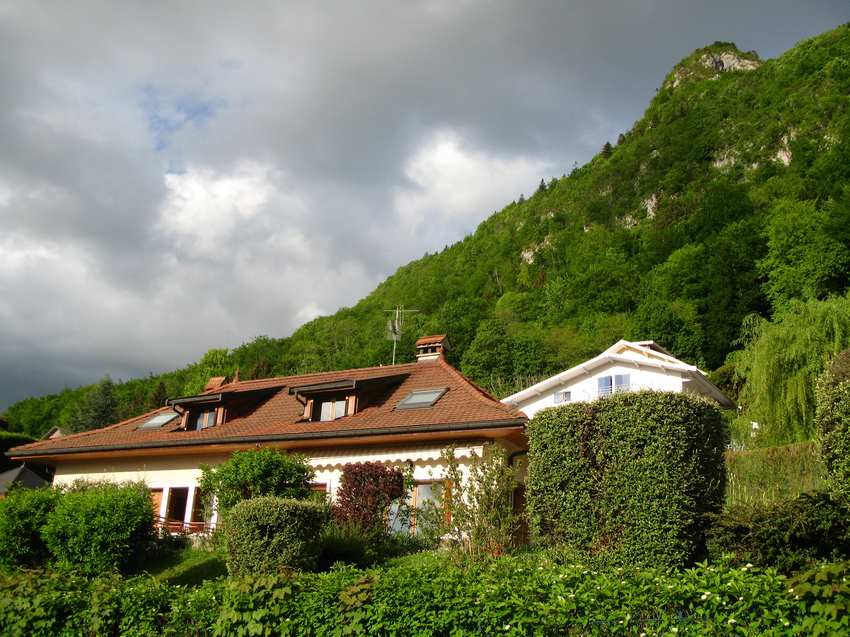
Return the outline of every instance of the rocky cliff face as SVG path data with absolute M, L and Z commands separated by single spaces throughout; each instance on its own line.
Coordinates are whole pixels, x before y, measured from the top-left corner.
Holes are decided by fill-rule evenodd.
M 665 80 L 662 88 L 676 87 L 684 83 L 698 82 L 704 80 L 717 79 L 722 73 L 737 70 L 754 70 L 763 64 L 754 51 L 743 53 L 734 44 L 718 42 L 713 45 L 696 51 L 677 65 Z

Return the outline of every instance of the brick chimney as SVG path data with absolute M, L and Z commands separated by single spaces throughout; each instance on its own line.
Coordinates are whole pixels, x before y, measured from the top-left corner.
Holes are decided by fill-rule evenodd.
M 423 337 L 417 340 L 416 345 L 418 351 L 417 358 L 418 362 L 424 362 L 438 360 L 445 360 L 445 353 L 451 349 L 448 337 L 445 335 L 435 335 Z

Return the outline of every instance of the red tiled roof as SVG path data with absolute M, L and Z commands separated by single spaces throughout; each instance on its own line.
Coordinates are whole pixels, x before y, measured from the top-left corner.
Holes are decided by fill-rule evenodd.
M 324 439 L 334 437 L 360 436 L 446 429 L 484 429 L 506 426 L 519 427 L 527 420 L 522 413 L 498 401 L 443 361 L 433 361 L 249 381 L 235 381 L 205 393 L 212 398 L 221 395 L 229 412 L 223 424 L 198 431 L 183 431 L 177 420 L 155 429 L 137 429 L 157 414 L 169 411 L 168 407 L 104 428 L 16 447 L 10 455 L 20 457 L 118 449 L 217 444 L 255 439 L 259 441 Z M 357 413 L 327 422 L 303 421 L 304 405 L 288 388 L 311 386 L 343 381 L 371 385 L 371 394 L 364 408 Z M 430 408 L 395 411 L 395 407 L 413 390 L 449 388 Z M 380 380 L 389 378 L 391 382 L 381 385 Z

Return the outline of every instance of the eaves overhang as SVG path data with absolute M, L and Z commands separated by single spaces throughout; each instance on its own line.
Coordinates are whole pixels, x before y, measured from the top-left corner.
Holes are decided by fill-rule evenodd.
M 249 398 L 253 398 L 269 396 L 274 394 L 281 390 L 284 386 L 273 386 L 264 388 L 242 391 L 234 391 L 214 393 L 169 399 L 166 400 L 166 406 L 179 406 L 198 403 L 220 403 Z
M 527 417 L 495 421 L 452 423 L 444 423 L 433 425 L 417 425 L 341 431 L 303 432 L 299 433 L 255 436 L 240 436 L 185 440 L 158 441 L 109 445 L 100 445 L 50 450 L 33 449 L 16 453 L 12 451 L 5 452 L 6 457 L 15 458 L 40 457 L 42 458 L 102 452 L 220 445 L 247 443 L 265 443 L 356 438 L 363 438 L 420 433 L 445 433 L 477 430 L 482 432 L 486 430 L 523 427 L 528 421 Z
M 410 374 L 393 374 L 395 375 L 384 376 L 355 380 L 347 379 L 322 383 L 288 387 L 286 392 L 291 395 L 299 395 L 332 391 L 382 386 L 405 380 Z

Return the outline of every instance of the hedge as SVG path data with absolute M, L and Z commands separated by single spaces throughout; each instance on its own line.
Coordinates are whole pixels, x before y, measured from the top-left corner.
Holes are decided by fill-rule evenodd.
M 149 489 L 142 483 L 126 483 L 119 485 L 108 483 L 77 483 L 62 495 L 42 531 L 42 535 L 58 566 L 67 569 L 77 569 L 94 575 L 116 568 L 123 570 L 131 566 L 149 549 L 154 538 L 154 518 Z
M 781 572 L 789 574 L 809 568 L 820 562 L 850 559 L 850 513 L 846 501 L 826 492 L 808 492 L 794 499 L 734 506 L 720 515 L 714 516 L 708 534 L 708 547 L 711 558 L 716 561 L 722 560 L 736 566 L 752 563 L 774 567 Z
M 629 568 L 591 571 L 583 567 L 560 566 L 539 555 L 508 557 L 470 569 L 459 568 L 440 556 L 425 555 L 384 570 L 341 569 L 321 574 L 268 574 L 207 583 L 198 589 L 169 586 L 147 576 L 126 580 L 113 576 L 90 579 L 59 573 L 29 572 L 12 577 L 0 576 L 0 634 L 11 637 L 121 636 L 156 637 L 279 635 L 321 637 L 356 635 L 407 637 L 427 635 L 533 637 L 569 635 L 771 635 L 847 634 L 848 615 L 830 611 L 850 601 L 848 563 L 834 564 L 791 580 L 773 571 L 754 567 L 726 568 L 702 565 L 684 571 Z
M 320 546 L 319 540 L 322 529 L 327 522 L 329 514 L 326 504 L 307 501 L 268 497 L 261 497 L 240 501 L 230 510 L 226 522 L 227 562 L 228 571 L 232 574 L 271 572 L 286 568 L 303 569 L 314 569 Z
M 52 556 L 42 537 L 41 531 L 55 508 L 61 496 L 61 491 L 50 487 L 36 489 L 12 489 L 5 499 L 0 500 L 0 569 L 6 570 L 18 568 L 34 568 L 46 565 Z
M 722 413 L 717 405 L 699 397 L 681 393 L 646 391 L 613 395 L 593 402 L 575 403 L 539 411 L 528 426 L 530 464 L 526 481 L 529 520 L 535 541 L 561 550 L 566 558 L 599 565 L 651 564 L 678 567 L 693 563 L 704 551 L 705 514 L 719 512 L 723 503 L 725 484 L 724 448 L 725 434 Z

